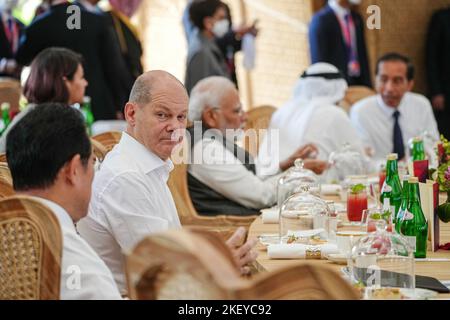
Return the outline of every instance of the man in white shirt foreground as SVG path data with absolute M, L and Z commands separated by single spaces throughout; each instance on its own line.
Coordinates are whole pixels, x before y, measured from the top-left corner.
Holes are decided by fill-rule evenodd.
M 94 161 L 89 138 L 86 133 L 84 122 L 79 112 L 74 109 L 64 105 L 50 103 L 38 106 L 24 117 L 10 132 L 8 136 L 6 149 L 8 165 L 11 171 L 15 189 L 17 193 L 35 197 L 54 212 L 61 226 L 63 246 L 61 267 L 60 298 L 80 300 L 85 299 L 122 299 L 110 270 L 89 245 L 76 232 L 75 223 L 86 215 L 91 194 L 91 184 L 94 173 L 93 165 Z
M 353 150 L 363 153 L 362 144 L 350 122 L 348 115 L 340 108 L 336 104 L 344 98 L 347 87 L 347 83 L 337 68 L 327 63 L 317 63 L 310 66 L 296 83 L 292 99 L 273 114 L 269 127 L 269 132 L 274 131 L 279 133 L 278 141 L 272 141 L 273 135 L 268 134 L 262 143 L 258 153 L 257 169 L 259 177 L 279 171 L 279 165 L 270 149 L 272 145 L 279 143 L 279 159 L 284 160 L 289 156 L 291 151 L 306 143 L 312 143 L 318 147 L 318 159 L 327 160 L 332 152 L 341 150 L 344 144 L 350 144 Z
M 125 115 L 128 126 L 120 141 L 106 157 L 95 177 L 93 184 L 93 192 L 88 216 L 80 221 L 77 226 L 80 233 L 102 258 L 111 270 L 121 293 L 126 294 L 123 252 L 131 250 L 136 243 L 146 236 L 169 229 L 181 227 L 175 205 L 167 183 L 170 171 L 173 167 L 170 157 L 173 150 L 182 140 L 187 122 L 186 117 L 188 110 L 188 96 L 185 88 L 175 77 L 164 71 L 150 71 L 140 76 L 136 81 L 131 92 L 129 101 L 125 107 Z M 237 249 L 236 245 L 244 236 L 245 230 L 240 229 L 227 242 L 241 267 L 256 258 L 256 254 L 251 249 L 257 243 L 254 238 Z
M 246 120 L 246 115 L 243 111 L 238 92 L 234 84 L 228 78 L 214 76 L 200 80 L 191 92 L 189 107 L 189 120 L 195 123 L 188 130 L 190 139 L 191 155 L 190 163 L 188 167 L 188 185 L 191 198 L 196 209 L 200 214 L 207 215 L 229 214 L 234 215 L 248 215 L 257 214 L 260 209 L 272 206 L 276 201 L 276 188 L 279 175 L 264 180 L 256 176 L 254 159 L 243 149 L 236 145 L 235 139 L 239 136 Z M 290 168 L 297 158 L 304 158 L 317 149 L 311 145 L 300 147 L 289 149 L 289 156 L 282 162 L 278 163 L 280 172 Z M 306 167 L 321 172 L 327 164 L 313 159 L 309 159 L 304 161 Z
M 439 133 L 430 102 L 422 95 L 410 92 L 414 85 L 414 67 L 408 58 L 396 53 L 389 53 L 380 58 L 377 63 L 376 74 L 376 85 L 377 95 L 361 100 L 351 108 L 350 114 L 351 120 L 366 147 L 374 148 L 374 160 L 384 161 L 387 154 L 397 153 L 399 160 L 405 159 L 408 142 L 411 138 L 423 135 L 426 131 L 431 140 L 439 140 Z

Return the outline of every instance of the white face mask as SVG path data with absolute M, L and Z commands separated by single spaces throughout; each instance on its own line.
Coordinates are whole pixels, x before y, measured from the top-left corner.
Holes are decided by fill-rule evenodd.
M 214 35 L 218 38 L 220 38 L 224 36 L 228 31 L 229 29 L 229 22 L 227 19 L 223 19 L 221 20 L 216 22 L 213 27 L 212 31 Z
M 0 0 L 0 10 L 5 11 L 10 11 L 16 7 L 18 2 L 18 0 Z
M 350 4 L 355 5 L 360 5 L 362 1 L 363 0 L 349 0 Z

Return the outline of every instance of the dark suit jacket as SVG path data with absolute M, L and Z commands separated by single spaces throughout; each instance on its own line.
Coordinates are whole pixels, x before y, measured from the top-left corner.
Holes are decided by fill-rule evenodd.
M 4 58 L 10 59 L 14 59 L 14 54 L 12 50 L 11 46 L 8 40 L 5 32 L 4 25 L 0 18 L 0 60 Z M 19 28 L 19 37 L 22 36 L 25 27 L 24 26 L 19 20 L 15 19 L 14 19 Z M 0 73 L 0 76 L 14 76 L 18 78 L 21 76 L 19 75 L 14 75 L 4 74 Z
M 314 15 L 310 24 L 309 33 L 309 39 L 312 63 L 325 62 L 332 64 L 338 68 L 345 76 L 350 85 L 363 85 L 372 87 L 364 35 L 364 23 L 360 15 L 352 10 L 352 16 L 355 23 L 358 57 L 361 68 L 361 73 L 360 77 L 351 79 L 348 75 L 347 69 L 348 61 L 348 54 L 338 18 L 335 14 L 331 7 L 328 5 Z
M 89 83 L 86 92 L 92 99 L 92 108 L 95 120 L 115 119 L 115 111 L 123 109 L 122 85 L 120 79 L 128 74 L 122 70 L 124 69 L 118 45 L 114 40 L 113 30 L 106 21 L 104 17 L 81 10 L 81 29 L 69 30 L 66 25 L 68 17 L 67 11 L 68 4 L 53 5 L 49 12 L 43 14 L 34 20 L 32 24 L 26 29 L 17 54 L 17 61 L 27 66 L 41 50 L 50 47 L 63 47 L 71 49 L 81 54 L 84 59 L 83 64 L 86 78 Z
M 143 68 L 141 60 L 143 52 L 140 40 L 122 19 L 122 18 L 113 11 L 105 12 L 105 14 L 111 26 L 113 27 L 116 40 L 120 47 L 121 52 L 124 64 L 130 75 L 129 80 L 124 82 L 125 90 L 125 95 L 127 99 L 135 80 L 143 73 Z
M 433 15 L 428 29 L 426 62 L 427 64 L 427 72 L 428 88 L 430 97 L 440 94 L 445 95 L 446 105 L 444 111 L 435 111 L 436 119 L 438 123 L 440 133 L 450 139 L 450 8 L 438 11 Z
M 434 14 L 429 25 L 427 41 L 427 72 L 430 95 L 445 94 L 450 98 L 450 9 L 438 11 Z

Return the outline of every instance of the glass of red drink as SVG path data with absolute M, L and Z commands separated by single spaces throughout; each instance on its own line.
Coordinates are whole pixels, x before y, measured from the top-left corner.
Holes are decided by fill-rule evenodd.
M 354 222 L 361 222 L 362 216 L 363 211 L 368 208 L 368 203 L 367 190 L 365 184 L 358 184 L 354 185 L 351 185 L 348 190 L 347 197 L 347 216 L 349 221 Z

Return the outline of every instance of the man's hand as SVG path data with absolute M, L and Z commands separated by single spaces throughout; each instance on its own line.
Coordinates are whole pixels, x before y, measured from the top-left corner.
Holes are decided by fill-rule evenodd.
M 251 25 L 243 25 L 236 28 L 235 29 L 236 36 L 240 39 L 241 38 L 246 34 L 249 33 L 256 37 L 259 31 L 260 30 L 256 27 L 256 23 L 255 23 Z
M 439 111 L 443 111 L 445 108 L 445 96 L 442 94 L 438 94 L 440 95 L 435 95 L 432 99 L 432 105 L 434 109 L 434 110 Z
M 314 159 L 308 159 L 304 160 L 304 167 L 307 169 L 311 170 L 315 173 L 318 174 L 322 174 L 328 167 L 328 162 L 322 160 Z
M 306 144 L 295 151 L 287 160 L 280 162 L 280 168 L 283 172 L 289 168 L 294 165 L 295 160 L 300 158 L 301 159 L 313 159 L 317 157 L 318 151 L 318 147 L 313 144 Z
M 227 246 L 231 249 L 233 256 L 237 264 L 240 269 L 240 273 L 244 275 L 250 273 L 250 268 L 246 264 L 253 262 L 256 258 L 258 254 L 252 250 L 257 243 L 257 239 L 249 239 L 243 244 L 246 235 L 246 231 L 244 227 L 239 227 L 236 231 L 226 242 Z

